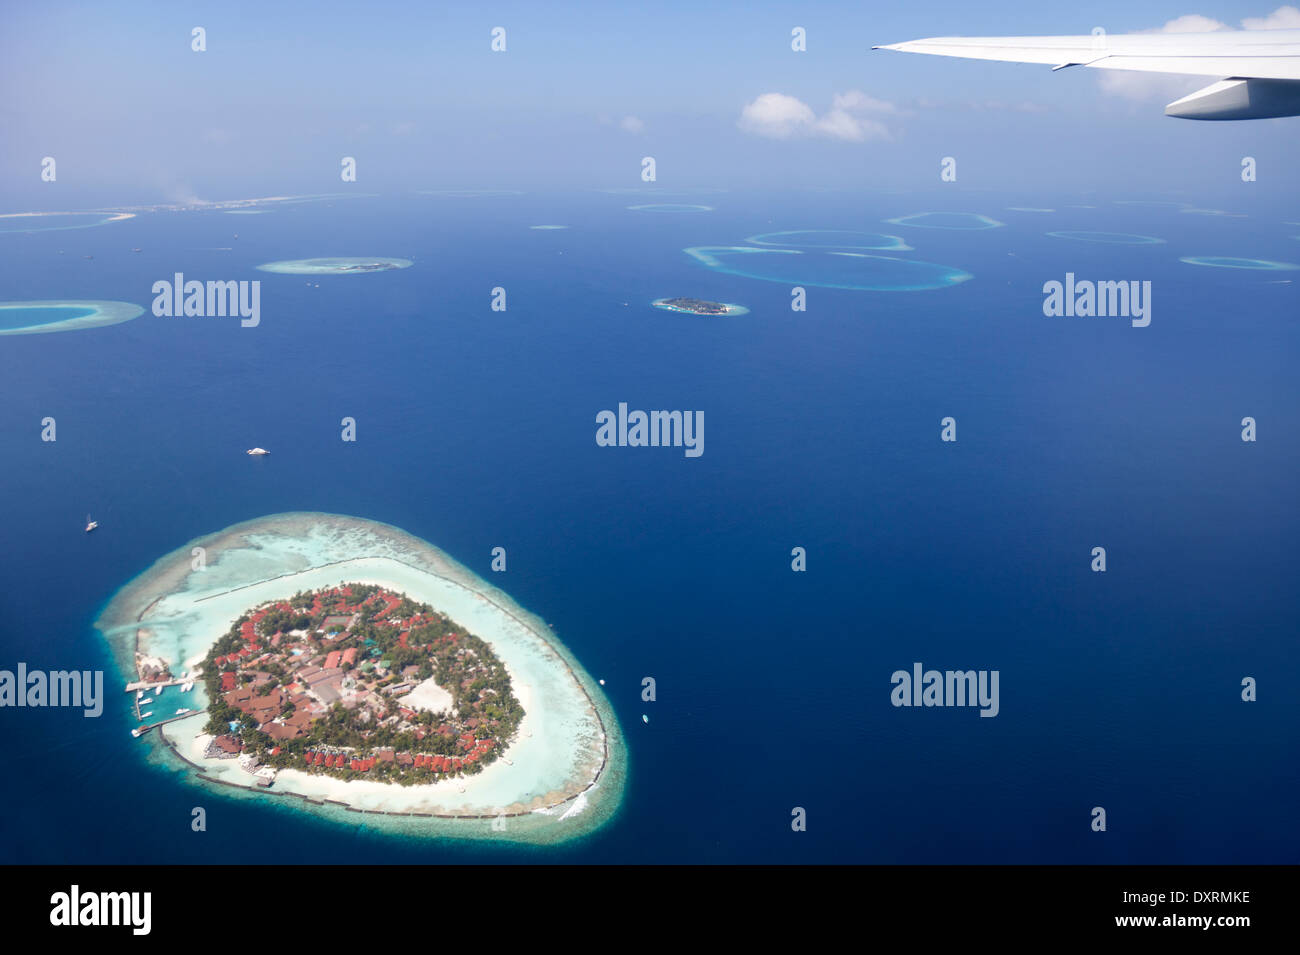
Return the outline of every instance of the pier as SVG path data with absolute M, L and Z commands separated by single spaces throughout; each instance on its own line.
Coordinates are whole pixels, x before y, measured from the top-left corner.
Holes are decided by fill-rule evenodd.
M 141 736 L 154 728 L 162 726 L 166 724 L 200 715 L 206 714 L 206 709 L 198 709 L 182 714 L 177 714 L 167 718 L 145 725 L 138 731 Z
M 188 677 L 174 678 L 167 681 L 158 681 L 154 682 L 138 681 L 126 684 L 124 691 L 128 693 L 143 690 L 182 685 L 186 683 L 197 683 L 201 681 L 201 676 L 192 675 Z

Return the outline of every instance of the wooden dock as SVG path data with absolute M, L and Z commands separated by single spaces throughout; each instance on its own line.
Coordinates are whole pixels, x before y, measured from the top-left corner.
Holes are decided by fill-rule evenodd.
M 177 714 L 167 718 L 145 725 L 140 731 L 140 735 L 143 735 L 154 728 L 173 722 L 197 716 L 206 713 L 206 710 L 198 709 L 182 714 Z
M 140 690 L 155 689 L 159 687 L 179 686 L 188 683 L 196 683 L 201 681 L 201 677 L 193 675 L 189 677 L 175 678 L 168 681 L 147 682 L 143 681 L 139 681 L 128 683 L 125 687 L 125 692 L 134 692 Z

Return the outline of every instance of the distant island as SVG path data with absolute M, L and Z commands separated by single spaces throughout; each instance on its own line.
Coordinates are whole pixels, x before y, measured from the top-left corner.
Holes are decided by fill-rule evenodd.
M 410 260 L 399 258 L 363 258 L 332 257 L 295 260 L 287 260 L 265 263 L 255 267 L 261 271 L 284 274 L 308 275 L 350 274 L 377 272 L 408 268 L 414 263 Z
M 210 705 L 208 758 L 239 756 L 246 762 L 279 769 L 294 767 L 347 780 L 362 777 L 407 785 L 478 772 L 501 756 L 514 738 L 524 714 L 504 665 L 487 643 L 425 604 L 379 586 L 354 583 L 296 594 L 287 600 L 268 603 L 240 616 L 210 650 L 201 665 Z
M 722 316 L 748 314 L 749 309 L 743 306 L 709 301 L 686 297 L 656 299 L 652 304 L 655 307 L 674 312 L 710 316 Z

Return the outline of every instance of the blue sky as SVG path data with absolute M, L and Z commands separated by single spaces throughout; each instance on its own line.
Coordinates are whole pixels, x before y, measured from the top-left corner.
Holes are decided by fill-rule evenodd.
M 642 155 L 656 157 L 660 186 L 931 189 L 941 155 L 958 156 L 964 186 L 992 190 L 1233 193 L 1242 155 L 1259 160 L 1258 194 L 1295 197 L 1289 166 L 1300 119 L 1202 124 L 1163 117 L 1163 103 L 1211 81 L 1195 77 L 1106 87 L 1103 71 L 984 63 L 869 50 L 872 45 L 936 35 L 1136 32 L 1195 14 L 1236 28 L 1244 18 L 1269 16 L 1282 4 L 1150 0 L 1085 4 L 947 1 L 938 3 L 706 4 L 668 2 L 634 7 L 601 3 L 442 5 L 419 3 L 28 4 L 9 8 L 0 42 L 0 118 L 6 132 L 0 151 L 0 197 L 6 209 L 71 208 L 87 204 L 338 191 L 340 157 L 358 158 L 358 188 L 381 192 L 426 188 L 513 187 L 534 190 L 637 186 Z M 817 118 L 797 133 L 778 139 L 738 124 L 746 105 L 771 93 L 796 100 Z M 39 161 L 48 154 L 59 162 L 56 185 L 39 181 Z M 857 125 L 825 123 L 839 96 Z M 797 25 L 807 29 L 808 51 L 792 52 L 789 33 Z M 490 29 L 506 28 L 507 52 L 490 51 Z M 189 49 L 194 25 L 207 31 L 207 52 Z

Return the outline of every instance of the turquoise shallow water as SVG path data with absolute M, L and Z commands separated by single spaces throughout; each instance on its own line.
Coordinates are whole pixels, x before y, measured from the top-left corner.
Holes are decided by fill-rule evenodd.
M 949 287 L 973 278 L 970 273 L 946 265 L 900 258 L 852 252 L 742 247 L 701 246 L 683 250 L 693 259 L 708 268 L 726 274 L 805 286 L 872 291 L 916 291 Z
M 28 216 L 12 216 L 0 217 L 0 234 L 14 232 L 54 231 L 87 228 L 104 224 L 113 220 L 113 214 L 96 213 L 55 214 Z
M 901 237 L 886 234 L 840 230 L 794 230 L 788 231 L 765 233 L 749 237 L 745 241 L 755 245 L 795 248 L 861 249 L 908 251 L 912 249 Z
M 637 211 L 659 213 L 692 213 L 713 211 L 713 206 L 694 204 L 664 203 L 666 204 L 648 204 L 632 205 L 625 207 L 631 211 Z
M 1189 256 L 1179 259 L 1185 263 L 1194 265 L 1221 268 L 1268 271 L 1287 271 L 1300 269 L 1300 265 L 1283 262 L 1245 258 L 1212 256 Z
M 1053 231 L 1045 234 L 1051 237 L 1090 242 L 1108 244 L 1140 245 L 1147 244 L 1161 244 L 1166 241 L 1161 238 L 1136 234 L 1088 231 Z
M 60 306 L 42 307 L 27 307 L 0 308 L 0 329 L 9 330 L 49 324 L 92 316 L 97 312 L 93 307 L 72 307 Z
M 963 231 L 982 230 L 1002 227 L 1004 223 L 981 214 L 968 213 L 925 212 L 883 220 L 892 224 L 921 228 Z
M 145 313 L 143 307 L 129 302 L 55 299 L 46 301 L 36 300 L 0 302 L 0 335 L 9 336 L 65 332 L 83 330 L 130 321 Z

